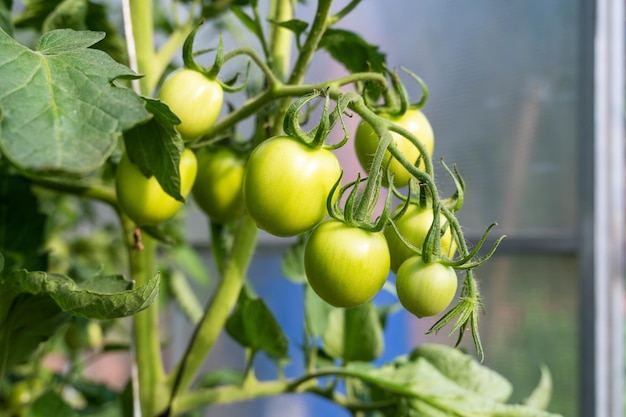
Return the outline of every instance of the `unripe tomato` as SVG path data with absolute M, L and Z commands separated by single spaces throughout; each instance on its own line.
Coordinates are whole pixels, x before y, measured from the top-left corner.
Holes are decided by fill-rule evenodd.
M 6 401 L 8 409 L 14 414 L 20 416 L 25 415 L 29 404 L 33 402 L 43 391 L 44 388 L 41 380 L 34 378 L 32 379 L 27 379 L 21 380 L 12 385 L 9 391 Z
M 132 163 L 128 157 L 124 155 L 117 169 L 116 178 L 116 191 L 119 204 L 125 213 L 140 226 L 149 226 L 158 224 L 173 217 L 181 207 L 183 203 L 175 199 L 164 191 L 154 176 L 146 178 L 136 165 Z M 194 153 L 186 148 L 181 154 L 179 166 L 180 174 L 180 192 L 183 197 L 187 197 L 191 189 L 197 173 L 197 161 Z
M 73 320 L 69 325 L 65 332 L 64 339 L 67 345 L 71 350 L 92 349 L 96 349 L 102 346 L 104 339 L 101 325 L 97 321 L 91 320 L 81 322 L 77 320 Z
M 306 243 L 304 261 L 306 277 L 313 290 L 326 302 L 337 307 L 355 307 L 372 299 L 380 290 L 384 284 L 389 273 L 390 260 L 386 241 L 382 233 L 366 231 L 357 227 L 353 227 L 334 219 L 328 219 L 317 226 Z
M 217 81 L 208 78 L 199 72 L 189 69 L 180 69 L 175 71 L 166 78 L 160 90 L 159 97 L 180 119 L 181 123 L 176 126 L 184 141 L 193 140 L 207 133 L 215 123 L 219 116 L 223 101 L 223 89 Z
M 239 217 L 243 211 L 243 181 L 245 169 L 245 160 L 229 148 L 221 148 L 216 150 L 204 149 L 198 152 L 198 173 L 193 188 L 193 196 L 199 207 L 216 223 L 227 223 Z
M 420 255 L 408 259 L 399 267 L 396 279 L 396 288 L 398 297 L 404 308 L 419 318 L 439 314 L 449 305 L 455 296 L 458 284 L 456 274 L 453 268 L 437 262 L 425 264 Z
M 396 117 L 382 116 L 403 127 L 415 136 L 426 148 L 431 157 L 434 149 L 434 134 L 431 126 L 428 120 L 421 110 L 417 109 L 409 109 L 401 116 Z M 379 142 L 379 138 L 369 124 L 363 121 L 357 127 L 355 139 L 355 148 L 358 159 L 364 169 L 369 170 L 371 164 L 373 160 Z M 402 154 L 410 161 L 415 163 L 421 154 L 416 146 L 407 138 L 395 132 L 391 132 L 394 142 Z M 406 186 L 411 178 L 411 174 L 394 157 L 390 163 L 390 170 L 394 175 L 394 185 L 398 187 Z M 385 168 L 391 157 L 391 153 L 387 150 L 383 159 L 383 168 Z M 424 170 L 424 163 L 420 162 L 419 168 Z M 383 180 L 384 185 L 388 186 L 386 180 Z
M 335 155 L 330 151 L 322 148 L 316 149 L 288 136 L 279 136 L 266 140 L 254 149 L 247 164 L 244 180 L 244 201 L 248 212 L 260 228 L 276 236 L 294 236 L 311 229 L 328 215 L 326 202 L 334 183 L 340 178 L 341 168 Z
M 421 207 L 416 204 L 410 204 L 403 216 L 396 222 L 396 226 L 401 235 L 410 243 L 417 248 L 421 248 L 434 219 L 432 208 L 428 207 Z M 401 264 L 407 259 L 417 254 L 404 244 L 400 239 L 395 229 L 391 226 L 387 226 L 384 231 L 385 237 L 389 246 L 391 261 L 391 270 L 397 272 Z M 440 238 L 441 248 L 441 253 L 445 256 L 451 258 L 454 254 L 456 250 L 456 244 L 449 226 Z M 443 225 L 448 220 L 440 213 L 440 225 Z M 397 210 L 402 209 L 399 206 Z

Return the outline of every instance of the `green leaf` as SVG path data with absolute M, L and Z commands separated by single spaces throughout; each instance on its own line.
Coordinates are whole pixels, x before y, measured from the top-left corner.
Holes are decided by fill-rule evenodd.
M 305 322 L 306 330 L 310 335 L 315 337 L 322 336 L 326 330 L 329 322 L 329 316 L 334 309 L 331 305 L 321 299 L 309 285 L 305 285 Z
M 104 52 L 88 48 L 104 38 L 104 33 L 64 29 L 46 33 L 40 39 L 35 52 L 20 44 L 3 32 L 0 32 L 0 151 L 16 165 L 23 169 L 35 172 L 61 172 L 71 174 L 82 174 L 92 171 L 102 165 L 115 147 L 121 132 L 149 118 L 142 99 L 131 90 L 116 86 L 112 81 L 122 78 L 136 78 L 135 74 L 127 67 L 116 62 Z
M 358 307 L 347 309 L 335 309 L 330 313 L 328 326 L 322 337 L 323 348 L 326 353 L 332 357 L 346 361 L 372 361 L 382 354 L 384 343 L 383 333 L 375 306 L 371 301 Z
M 24 417 L 43 417 L 56 416 L 73 417 L 78 415 L 62 398 L 60 395 L 53 391 L 47 391 L 35 400 L 26 413 Z
M 292 282 L 299 283 L 306 283 L 306 275 L 304 267 L 304 250 L 306 242 L 301 236 L 297 241 L 288 248 L 282 260 L 281 266 L 283 275 Z
M 26 361 L 41 343 L 49 339 L 62 325 L 66 323 L 70 316 L 62 312 L 54 300 L 45 295 L 17 294 L 8 290 L 0 281 L 0 315 L 0 355 L 4 360 L 3 366 L 11 366 Z
M 21 14 L 15 17 L 15 25 L 20 28 L 31 28 L 43 32 L 55 29 L 67 28 L 77 30 L 89 30 L 106 32 L 107 36 L 93 47 L 106 52 L 119 62 L 126 62 L 127 58 L 124 38 L 120 34 L 116 25 L 109 18 L 111 14 L 106 3 L 83 0 L 27 0 L 23 2 L 26 7 Z
M 344 30 L 328 28 L 320 41 L 319 47 L 326 50 L 334 59 L 344 65 L 347 70 L 351 72 L 373 71 L 378 72 L 383 72 L 386 58 L 385 54 L 379 51 L 378 46 L 371 45 L 356 33 Z
M 42 31 L 46 32 L 57 29 L 70 28 L 76 30 L 87 30 L 86 19 L 88 8 L 88 0 L 64 0 L 45 17 L 42 26 Z
M 409 399 L 409 406 L 417 415 L 427 417 L 457 416 L 470 417 L 556 417 L 557 415 L 523 405 L 511 404 L 505 404 L 491 398 L 486 397 L 461 386 L 441 373 L 436 367 L 423 357 L 418 357 L 413 361 L 402 360 L 386 365 L 381 368 L 375 368 L 368 364 L 350 364 L 344 368 L 349 376 L 357 378 L 381 388 L 391 394 Z
M 540 380 L 538 384 L 529 396 L 523 402 L 524 405 L 542 410 L 546 410 L 550 402 L 552 395 L 552 379 L 550 371 L 545 365 L 540 368 L 541 372 Z
M 507 401 L 512 392 L 512 387 L 509 381 L 495 371 L 481 365 L 472 357 L 455 348 L 440 344 L 423 344 L 414 350 L 411 355 L 412 358 L 423 357 L 432 364 L 444 375 L 455 382 L 460 386 L 475 392 L 481 396 L 502 402 Z
M 234 311 L 227 321 L 225 327 L 228 334 L 241 345 L 256 351 L 263 351 L 275 357 L 286 357 L 288 352 L 288 341 L 282 329 L 265 303 L 261 298 L 251 298 L 246 294 L 243 290 Z
M 150 306 L 158 294 L 160 280 L 158 274 L 150 280 L 143 286 L 138 288 L 133 288 L 135 282 L 129 281 L 120 275 L 108 276 L 97 276 L 83 282 L 77 283 L 65 275 L 41 272 L 29 272 L 25 270 L 19 270 L 10 274 L 0 281 L 0 292 L 9 291 L 15 294 L 28 293 L 35 295 L 46 295 L 52 298 L 62 310 L 76 316 L 97 319 L 109 319 L 128 316 L 132 315 Z M 4 318 L 0 315 L 0 324 Z
M 126 147 L 126 151 L 130 159 L 142 172 L 147 177 L 155 176 L 164 191 L 179 201 L 185 201 L 180 192 L 180 175 L 179 170 L 180 156 L 184 149 L 184 142 L 173 126 L 180 123 L 180 119 L 165 104 L 158 100 L 145 98 L 146 110 L 151 114 L 151 118 L 146 122 L 138 125 L 124 133 L 124 140 Z
M 13 175 L 8 175 L 4 170 L 0 170 L 0 252 L 4 254 L 5 269 L 9 272 L 17 268 L 40 269 L 46 269 L 46 262 L 45 257 L 41 250 L 43 245 L 45 226 L 47 217 L 40 212 L 36 196 L 32 193 L 29 181 L 22 177 Z

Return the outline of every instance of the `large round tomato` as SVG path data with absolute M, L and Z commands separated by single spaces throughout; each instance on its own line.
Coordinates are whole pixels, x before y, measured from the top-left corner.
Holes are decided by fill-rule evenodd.
M 304 258 L 304 263 L 307 279 L 312 288 L 323 300 L 337 307 L 354 307 L 362 304 L 373 298 L 380 290 L 384 284 L 389 273 L 390 260 L 387 246 L 384 236 L 379 232 L 371 232 L 355 227 L 350 226 L 334 219 L 329 219 L 317 226 L 306 243 Z
M 160 90 L 159 97 L 178 116 L 181 121 L 177 129 L 185 141 L 193 140 L 207 133 L 219 117 L 223 101 L 223 89 L 217 81 L 208 78 L 199 72 L 189 69 L 180 69 L 175 71 L 166 78 Z
M 410 312 L 420 318 L 441 313 L 451 302 L 455 296 L 458 284 L 454 269 L 437 262 L 425 264 L 419 255 L 408 259 L 399 267 L 396 279 L 396 286 L 397 294 L 401 304 Z
M 434 218 L 432 208 L 428 207 L 421 207 L 416 204 L 410 204 L 406 211 L 400 219 L 396 221 L 396 226 L 400 234 L 410 243 L 417 248 L 422 248 L 426 236 L 432 224 Z M 392 226 L 387 226 L 384 231 L 389 247 L 391 259 L 391 269 L 396 273 L 402 263 L 407 259 L 416 254 L 413 250 L 406 246 Z M 441 246 L 441 251 L 443 255 L 451 258 L 456 250 L 456 246 L 449 226 L 440 238 Z M 440 225 L 444 225 L 447 220 L 441 213 L 440 218 Z M 400 206 L 397 210 L 401 210 Z
M 155 225 L 169 219 L 175 215 L 181 207 L 183 203 L 173 198 L 163 190 L 155 177 L 146 178 L 138 167 L 131 162 L 128 157 L 124 155 L 117 169 L 116 178 L 116 187 L 118 202 L 125 213 L 140 226 L 148 226 Z M 179 166 L 181 183 L 180 192 L 183 197 L 187 196 L 191 190 L 197 171 L 197 161 L 194 153 L 186 148 L 181 155 Z
M 243 180 L 245 169 L 245 160 L 229 148 L 220 148 L 213 150 L 204 149 L 198 152 L 198 173 L 192 190 L 194 198 L 199 207 L 216 223 L 227 223 L 239 217 L 243 211 Z
M 330 151 L 322 148 L 315 149 L 288 136 L 279 136 L 266 140 L 254 149 L 247 163 L 244 181 L 244 201 L 248 212 L 260 228 L 276 236 L 294 236 L 311 229 L 328 215 L 326 202 L 333 185 L 340 178 L 341 168 L 335 155 Z
M 431 156 L 434 149 L 434 136 L 432 128 L 426 116 L 418 109 L 409 109 L 401 116 L 396 117 L 382 116 L 406 129 L 416 137 L 425 147 Z M 371 164 L 379 142 L 379 138 L 369 124 L 363 121 L 357 127 L 355 139 L 355 148 L 358 159 L 364 169 L 369 170 Z M 421 155 L 417 147 L 407 138 L 395 132 L 391 132 L 392 137 L 395 144 L 403 155 L 410 161 L 415 163 Z M 394 186 L 401 187 L 407 185 L 412 175 L 393 157 L 390 164 L 390 170 L 394 175 Z M 385 168 L 391 157 L 391 153 L 387 151 L 384 156 L 383 161 L 383 168 Z M 422 161 L 419 166 L 421 169 L 425 168 Z M 385 179 L 384 184 L 388 185 Z

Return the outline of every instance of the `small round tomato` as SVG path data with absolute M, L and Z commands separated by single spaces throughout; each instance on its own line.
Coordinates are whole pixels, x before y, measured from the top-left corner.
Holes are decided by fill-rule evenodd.
M 91 320 L 82 321 L 76 320 L 72 320 L 65 332 L 64 339 L 68 348 L 75 351 L 83 349 L 95 349 L 99 348 L 103 345 L 104 339 L 101 325 L 97 321 Z
M 390 260 L 386 241 L 382 233 L 366 231 L 357 227 L 353 227 L 334 219 L 328 219 L 316 227 L 307 242 L 305 247 L 304 262 L 306 277 L 313 290 L 326 302 L 337 307 L 355 307 L 372 299 L 380 290 L 384 284 L 389 273 Z
M 398 297 L 404 308 L 419 318 L 439 314 L 449 305 L 455 296 L 458 284 L 456 274 L 453 268 L 437 262 L 425 264 L 419 255 L 408 259 L 399 267 L 396 279 L 396 288 Z
M 19 415 L 20 416 L 25 415 L 29 404 L 31 403 L 43 392 L 44 388 L 42 381 L 36 378 L 28 379 L 21 380 L 12 385 L 10 389 L 6 401 L 7 408 L 15 415 Z
M 248 212 L 260 228 L 276 236 L 295 236 L 311 229 L 328 216 L 326 202 L 331 190 L 341 173 L 341 167 L 335 155 L 330 151 L 322 148 L 316 149 L 288 136 L 278 136 L 266 140 L 255 148 L 247 163 L 244 179 L 244 201 Z
M 417 109 L 409 109 L 401 116 L 393 117 L 382 115 L 381 116 L 403 127 L 415 136 L 426 148 L 431 157 L 434 149 L 434 134 L 431 126 L 428 120 L 421 110 Z M 379 142 L 379 138 L 369 124 L 363 121 L 357 127 L 355 139 L 355 148 L 358 159 L 364 169 L 369 170 L 371 164 L 373 160 Z M 389 162 L 390 167 L 390 172 L 394 174 L 394 185 L 398 187 L 406 186 L 411 178 L 411 174 L 394 157 L 390 163 L 391 154 L 388 150 L 383 157 L 383 169 Z M 417 147 L 407 138 L 395 132 L 391 132 L 392 137 L 395 144 L 399 150 L 409 161 L 416 162 L 421 155 Z M 424 162 L 420 162 L 419 168 L 424 169 Z M 383 180 L 384 185 L 387 186 L 386 180 Z
M 421 248 L 434 219 L 432 208 L 428 207 L 421 207 L 416 204 L 410 204 L 406 211 L 401 218 L 396 221 L 396 226 L 400 234 L 410 243 L 417 248 Z M 401 264 L 407 259 L 417 254 L 406 245 L 399 237 L 397 231 L 391 226 L 387 226 L 384 231 L 390 251 L 391 261 L 391 270 L 397 272 Z M 449 226 L 440 239 L 442 255 L 452 258 L 456 250 L 456 244 Z M 448 221 L 442 213 L 440 216 L 440 225 L 443 225 Z M 402 209 L 399 206 L 396 211 Z
M 117 169 L 116 176 L 116 191 L 119 204 L 125 213 L 140 226 L 151 226 L 160 223 L 173 217 L 181 207 L 183 203 L 175 199 L 164 191 L 155 177 L 146 178 L 138 167 L 132 163 L 128 157 L 124 155 Z M 187 196 L 191 190 L 197 171 L 197 161 L 194 153 L 186 148 L 180 156 L 179 170 L 180 174 L 180 192 L 183 197 Z
M 207 133 L 215 123 L 219 116 L 223 101 L 223 90 L 220 84 L 216 81 L 208 78 L 200 72 L 189 69 L 179 69 L 170 74 L 163 83 L 159 95 L 160 100 L 167 104 L 170 109 L 182 120 L 177 129 L 185 141 L 193 140 Z
M 243 180 L 245 169 L 245 160 L 232 150 L 227 148 L 220 148 L 215 150 L 203 149 L 197 153 L 198 163 L 198 173 L 192 191 L 195 200 L 199 207 L 216 223 L 228 223 L 238 218 L 243 212 Z

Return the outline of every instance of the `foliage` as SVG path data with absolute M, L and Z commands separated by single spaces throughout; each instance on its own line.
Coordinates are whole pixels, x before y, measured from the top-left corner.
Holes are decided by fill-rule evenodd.
M 318 0 L 311 21 L 296 19 L 292 0 L 273 0 L 265 17 L 257 0 L 173 0 L 171 15 L 149 0 L 125 0 L 122 25 L 110 19 L 110 4 L 81 0 L 27 0 L 14 9 L 12 0 L 0 1 L 0 416 L 125 416 L 134 413 L 145 417 L 187 415 L 203 407 L 289 393 L 310 393 L 333 402 L 357 416 L 546 416 L 552 384 L 545 368 L 538 386 L 521 405 L 508 403 L 513 388 L 506 379 L 481 364 L 483 351 L 478 328 L 482 305 L 473 270 L 491 257 L 500 240 L 482 257 L 477 256 L 493 224 L 475 246 L 469 249 L 455 213 L 463 206 L 465 184 L 458 170 L 445 167 L 457 188 L 452 196 L 442 197 L 434 181 L 431 142 L 399 120 L 410 112 L 420 112 L 429 97 L 425 83 L 407 69 L 406 74 L 422 87 L 423 96 L 413 105 L 397 72 L 387 68 L 386 55 L 362 35 L 340 28 L 340 23 L 361 1 L 353 0 L 334 5 L 331 0 Z M 309 285 L 314 271 L 339 273 L 348 298 L 361 289 L 365 255 L 357 253 L 362 242 L 357 236 L 375 236 L 386 249 L 385 229 L 414 264 L 427 267 L 437 263 L 463 276 L 459 298 L 429 331 L 436 332 L 450 324 L 459 339 L 470 333 L 479 360 L 452 347 L 426 344 L 383 365 L 373 365 L 384 350 L 387 319 L 401 304 L 375 305 L 368 290 L 351 309 L 331 306 L 328 294 Z M 287 150 L 260 171 L 246 169 L 240 184 L 226 185 L 243 192 L 244 209 L 213 219 L 207 216 L 217 277 L 213 277 L 183 234 L 184 209 L 176 213 L 191 188 L 181 168 L 181 155 L 226 149 L 246 161 L 273 138 L 287 136 L 300 151 Z M 264 300 L 255 294 L 249 267 L 264 220 L 253 215 L 265 200 L 288 210 L 270 220 L 280 235 L 296 236 L 283 261 L 283 275 L 304 290 L 303 320 L 306 328 L 299 353 L 289 352 L 288 336 Z M 191 92 L 195 78 L 221 93 L 182 115 L 156 97 L 181 53 Z M 98 355 L 117 350 L 132 352 L 135 372 L 123 391 L 89 380 L 83 371 L 85 354 Z M 194 326 L 185 351 L 170 371 L 163 365 L 160 312 L 174 302 Z M 336 167 L 333 151 L 352 142 L 344 117 L 358 115 L 372 145 L 363 163 L 366 177 L 344 178 Z M 223 332 L 247 352 L 244 373 L 225 369 L 205 373 L 202 365 Z M 305 256 L 309 238 L 328 215 L 343 229 L 355 232 L 336 249 L 315 238 L 325 256 Z M 234 19 L 241 24 L 241 31 L 256 39 L 259 48 L 240 47 L 226 52 L 223 39 L 195 39 L 204 30 L 229 27 Z M 314 56 L 324 50 L 345 69 L 347 75 L 310 85 L 304 82 Z M 397 227 L 403 215 L 417 206 L 432 213 L 417 241 Z M 134 204 L 146 215 L 162 210 L 167 200 L 174 201 L 175 218 L 157 222 L 138 220 L 127 207 Z M 259 352 L 273 360 L 280 375 L 276 380 L 258 381 L 254 365 Z M 332 155 L 333 169 L 321 169 L 313 159 L 310 177 L 303 176 L 300 153 Z M 285 379 L 281 367 L 295 355 L 302 353 L 306 367 L 300 376 Z M 126 164 L 139 178 L 121 200 L 119 166 Z M 46 368 L 44 358 L 60 353 L 70 365 L 68 372 Z M 313 221 L 295 229 L 284 226 L 314 207 Z M 209 301 L 198 299 L 193 287 L 210 283 L 216 286 Z M 131 317 L 133 329 L 118 340 L 111 337 L 125 322 L 122 317 Z M 192 118 L 194 133 L 182 139 L 178 126 Z M 166 95 L 187 110 L 192 97 L 174 97 L 177 87 Z M 453 239 L 454 254 L 442 253 L 442 238 Z M 331 144 L 328 139 L 332 131 L 342 131 L 343 140 Z M 353 264 L 346 267 L 345 251 L 356 253 Z M 212 56 L 213 64 L 204 68 L 199 57 Z M 145 198 L 148 187 L 158 190 L 154 198 Z M 26 33 L 35 33 L 38 39 L 30 45 Z M 384 253 L 383 274 L 390 270 Z M 303 192 L 306 204 L 293 198 Z M 393 180 L 401 171 L 407 180 Z M 296 164 L 287 175 L 287 162 Z M 231 104 L 243 96 L 242 105 Z

